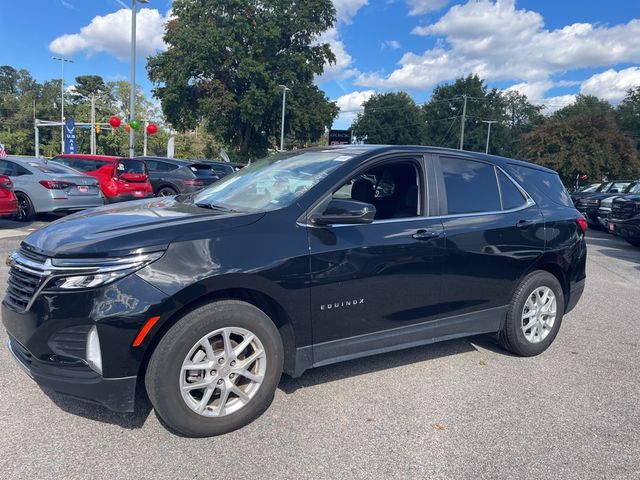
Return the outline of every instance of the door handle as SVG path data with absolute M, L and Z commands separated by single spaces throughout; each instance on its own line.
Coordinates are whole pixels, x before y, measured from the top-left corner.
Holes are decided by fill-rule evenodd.
M 527 229 L 531 226 L 534 225 L 534 222 L 525 220 L 521 220 L 517 222 L 516 227 L 520 229 Z
M 441 231 L 433 230 L 426 230 L 422 229 L 415 232 L 412 236 L 412 238 L 416 240 L 422 240 L 420 241 L 428 240 L 440 237 L 443 233 Z

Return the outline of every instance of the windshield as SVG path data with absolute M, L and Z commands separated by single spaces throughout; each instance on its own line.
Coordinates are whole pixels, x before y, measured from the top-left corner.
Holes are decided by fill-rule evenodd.
M 612 186 L 606 191 L 609 193 L 621 193 L 625 191 L 629 186 L 631 182 L 613 182 Z
M 606 192 L 612 184 L 613 183 L 603 183 L 598 187 L 596 191 L 599 192 Z
M 635 183 L 632 187 L 628 189 L 627 193 L 636 194 L 640 194 L 640 183 Z
M 214 206 L 231 210 L 250 211 L 256 210 L 267 211 L 285 207 L 291 204 L 305 192 L 314 186 L 344 162 L 353 157 L 349 155 L 344 155 L 344 150 L 330 150 L 326 151 L 307 151 L 302 153 L 290 152 L 266 158 L 227 176 L 199 193 L 193 198 L 193 202 L 199 205 Z

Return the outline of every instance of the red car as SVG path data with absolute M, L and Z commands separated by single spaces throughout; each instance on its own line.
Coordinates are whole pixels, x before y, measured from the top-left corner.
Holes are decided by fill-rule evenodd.
M 18 206 L 16 197 L 13 191 L 13 184 L 9 177 L 5 175 L 0 175 L 0 217 L 12 216 L 17 213 L 17 206 Z
M 154 195 L 152 186 L 149 180 L 147 166 L 143 160 L 111 156 L 72 154 L 63 154 L 55 157 L 51 160 L 75 169 L 98 179 L 101 190 L 109 203 L 146 198 Z

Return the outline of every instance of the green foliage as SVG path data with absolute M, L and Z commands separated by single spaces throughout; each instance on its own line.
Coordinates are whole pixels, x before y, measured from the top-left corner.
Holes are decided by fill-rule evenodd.
M 559 172 L 565 184 L 570 184 L 577 174 L 587 174 L 591 180 L 599 180 L 606 176 L 610 178 L 622 178 L 637 177 L 640 173 L 640 160 L 632 140 L 621 133 L 611 111 L 601 110 L 595 113 L 591 110 L 584 113 L 573 113 L 564 119 L 564 115 L 550 117 L 524 138 L 524 155 L 525 159 L 551 168 Z
M 425 136 L 425 119 L 422 111 L 406 92 L 375 94 L 363 104 L 364 109 L 362 113 L 358 115 L 351 128 L 354 136 L 371 144 L 389 144 L 393 145 L 408 144 L 421 144 Z
M 606 100 L 602 100 L 592 95 L 588 95 L 578 94 L 573 104 L 568 105 L 557 111 L 552 115 L 553 118 L 565 120 L 575 116 L 590 116 L 605 115 L 611 113 L 613 110 L 610 104 Z
M 335 62 L 335 58 L 327 44 L 318 44 L 314 40 L 335 23 L 335 10 L 330 0 L 305 0 L 297 2 L 286 0 L 257 1 L 239 0 L 212 2 L 201 0 L 175 0 L 172 7 L 173 19 L 168 22 L 165 41 L 169 46 L 167 51 L 148 59 L 148 74 L 156 86 L 154 93 L 161 101 L 164 115 L 178 130 L 192 130 L 204 122 L 214 136 L 235 147 L 244 156 L 262 155 L 270 145 L 269 138 L 279 127 L 282 91 L 279 85 L 287 85 L 292 89 L 287 107 L 288 117 L 286 132 L 301 140 L 314 141 L 333 120 L 338 113 L 328 100 L 313 84 L 314 77 L 322 72 L 325 61 Z M 296 93 L 311 103 L 296 101 Z
M 631 138 L 635 141 L 637 150 L 640 150 L 640 86 L 638 86 L 633 89 L 628 90 L 627 94 L 623 101 L 619 104 L 615 112 L 617 122 L 623 133 Z

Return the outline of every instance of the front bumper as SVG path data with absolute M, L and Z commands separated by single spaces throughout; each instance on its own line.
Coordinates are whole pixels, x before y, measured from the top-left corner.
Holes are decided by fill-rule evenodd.
M 2 303 L 2 321 L 10 339 L 9 349 L 19 364 L 39 385 L 67 395 L 97 403 L 117 411 L 132 411 L 134 407 L 136 382 L 149 343 L 144 343 L 138 347 L 131 346 L 140 329 L 151 316 L 162 315 L 168 299 L 166 295 L 133 273 L 119 281 L 100 288 L 75 292 L 40 293 L 27 311 L 17 307 L 6 299 Z M 89 331 L 94 325 L 98 332 L 102 362 L 102 375 L 90 368 L 87 361 L 86 344 Z
M 137 376 L 119 378 L 105 378 L 79 362 L 70 362 L 68 368 L 53 366 L 35 359 L 33 355 L 11 336 L 8 343 L 8 349 L 19 366 L 41 387 L 50 389 L 56 392 L 101 405 L 118 412 L 134 412 Z
M 640 217 L 633 217 L 635 218 L 625 220 L 621 219 L 610 218 L 609 223 L 613 229 L 611 232 L 627 240 L 630 240 L 634 242 L 640 242 Z

